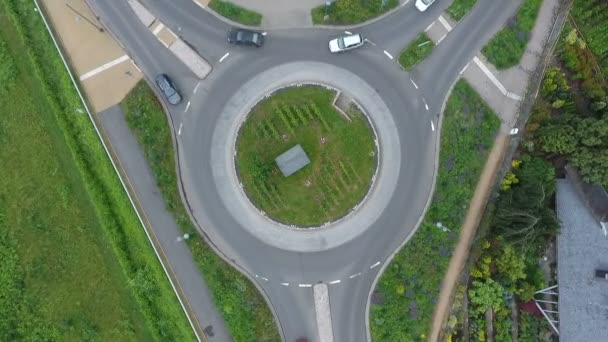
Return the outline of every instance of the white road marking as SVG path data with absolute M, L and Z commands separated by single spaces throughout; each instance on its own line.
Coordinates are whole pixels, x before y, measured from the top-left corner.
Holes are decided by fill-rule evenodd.
M 435 131 L 435 127 L 433 122 L 431 119 L 431 125 L 432 131 Z
M 120 57 L 115 59 L 92 70 L 88 72 L 87 72 L 80 76 L 80 80 L 83 81 L 100 73 L 121 63 L 125 61 L 130 59 L 128 55 L 124 55 Z
M 226 53 L 225 55 L 220 58 L 219 62 L 221 63 L 224 59 L 228 57 L 230 53 Z
M 197 1 L 195 0 L 194 1 L 197 5 L 203 9 L 205 9 L 205 6 Z
M 446 38 L 447 34 L 444 34 L 442 37 L 441 36 L 437 42 L 437 45 L 441 43 L 442 40 Z
M 289 286 L 289 283 L 285 282 L 282 282 L 281 285 L 285 286 Z
M 431 29 L 431 28 L 435 23 L 435 21 L 434 21 L 426 27 L 424 31 L 425 32 L 426 32 Z
M 507 90 L 500 82 L 492 73 L 484 63 L 476 56 L 472 59 L 486 75 L 491 81 L 503 94 L 504 95 L 508 97 L 518 101 L 521 100 L 521 96 L 518 95 L 507 91 Z
M 349 31 L 345 31 L 343 32 L 349 35 L 350 35 L 353 33 Z
M 131 62 L 136 69 L 140 72 L 141 72 L 141 70 L 133 60 L 131 60 Z
M 163 23 L 161 23 L 163 22 L 159 23 L 155 29 L 154 29 L 153 33 L 155 36 L 165 27 Z
M 405 6 L 408 2 L 409 3 L 410 0 L 406 0 L 402 5 L 401 3 L 401 7 Z
M 360 272 L 349 276 L 349 279 L 353 279 L 354 278 L 362 275 L 362 273 Z
M 261 279 L 267 282 L 269 281 L 269 279 L 264 277 L 260 276 Z
M 187 112 L 191 104 L 191 100 L 190 102 L 189 100 L 184 111 L 185 112 Z
M 411 83 L 412 83 L 416 90 L 417 88 L 418 90 L 418 88 L 417 84 L 413 81 L 414 80 L 410 78 Z
M 178 131 L 178 135 L 181 135 L 182 127 L 183 125 L 180 121 L 180 125 Z
M 393 57 L 393 56 L 385 50 L 384 49 L 384 54 L 390 58 L 392 61 Z
M 307 288 L 312 287 L 312 284 L 299 284 L 298 286 L 302 288 Z
M 438 19 L 441 24 L 445 27 L 448 32 L 449 32 L 453 29 L 441 14 Z
M 337 284 L 341 282 L 341 280 L 333 280 L 335 281 L 330 281 L 329 284 Z
M 428 112 L 429 108 L 429 107 L 424 97 L 423 96 L 422 100 L 425 106 L 425 108 Z
M 371 266 L 370 265 L 370 269 L 372 269 L 380 265 L 380 261 L 377 262 Z
M 262 35 L 265 36 L 267 35 L 267 32 L 262 32 Z
M 196 93 L 201 83 L 200 80 L 195 87 L 193 91 L 193 94 L 197 94 Z
M 371 46 L 376 46 L 377 44 L 372 41 L 368 39 L 364 39 L 364 42 L 368 42 L 369 43 L 373 45 Z
M 470 60 L 463 68 L 459 73 L 461 75 L 463 74 L 468 67 L 470 63 Z

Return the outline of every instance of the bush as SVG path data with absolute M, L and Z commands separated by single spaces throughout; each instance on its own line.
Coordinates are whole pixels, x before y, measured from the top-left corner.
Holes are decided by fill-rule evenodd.
M 459 21 L 473 8 L 477 1 L 478 0 L 454 0 L 450 6 L 447 11 L 454 20 Z
M 220 15 L 226 18 L 241 24 L 251 26 L 260 26 L 262 19 L 262 15 L 254 11 L 247 9 L 228 1 L 218 0 L 211 0 L 209 3 L 209 7 Z
M 355 24 L 364 22 L 385 13 L 394 8 L 399 4 L 399 0 L 335 0 L 329 7 L 322 5 L 312 9 L 311 13 L 314 24 L 345 25 Z M 325 20 L 325 14 L 329 17 Z
M 425 33 L 421 33 L 401 52 L 399 58 L 399 62 L 403 68 L 407 70 L 411 70 L 414 66 L 420 62 L 429 55 L 430 55 L 433 49 L 434 45 L 433 41 Z

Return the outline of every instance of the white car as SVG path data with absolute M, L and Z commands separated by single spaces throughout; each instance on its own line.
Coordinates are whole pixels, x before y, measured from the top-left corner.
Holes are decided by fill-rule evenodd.
M 329 48 L 332 53 L 336 53 L 356 48 L 361 46 L 364 44 L 364 40 L 360 34 L 351 34 L 353 35 L 341 36 L 329 42 Z
M 415 6 L 419 11 L 423 12 L 436 0 L 416 0 L 415 5 Z

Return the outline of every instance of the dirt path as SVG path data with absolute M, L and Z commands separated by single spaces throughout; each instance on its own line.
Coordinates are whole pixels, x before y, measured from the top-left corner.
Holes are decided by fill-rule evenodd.
M 509 137 L 502 129 L 497 136 L 481 175 L 464 221 L 461 227 L 459 239 L 441 287 L 440 293 L 433 317 L 432 329 L 429 337 L 429 341 L 437 341 L 441 332 L 445 318 L 450 309 L 451 297 L 457 282 L 468 258 L 470 248 L 480 221 L 493 187 L 497 173 L 504 157 L 509 141 Z

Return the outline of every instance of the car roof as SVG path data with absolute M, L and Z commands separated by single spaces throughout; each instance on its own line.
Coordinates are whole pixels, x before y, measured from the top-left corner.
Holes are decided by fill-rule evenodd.
M 350 46 L 361 43 L 362 42 L 362 38 L 361 35 L 357 34 L 355 35 L 345 36 L 343 39 L 345 46 Z

